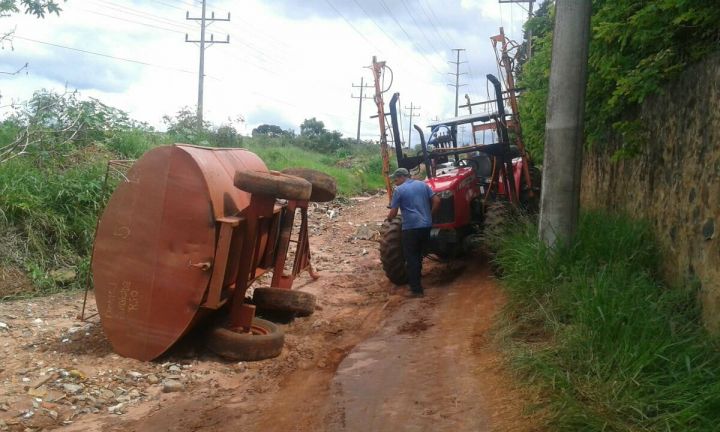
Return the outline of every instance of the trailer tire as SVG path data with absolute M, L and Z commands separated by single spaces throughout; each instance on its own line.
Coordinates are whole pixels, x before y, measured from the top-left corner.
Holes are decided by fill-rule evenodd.
M 269 321 L 258 318 L 254 318 L 252 322 L 252 333 L 240 333 L 219 325 L 211 329 L 207 336 L 207 347 L 215 353 L 225 358 L 236 361 L 257 361 L 277 357 L 282 351 L 284 343 L 284 332 L 275 324 Z
M 278 288 L 266 287 L 254 288 L 253 295 L 253 302 L 258 308 L 268 310 L 292 313 L 302 317 L 312 315 L 315 309 L 316 299 L 315 295 L 302 291 Z
M 309 201 L 318 202 L 328 202 L 334 200 L 337 194 L 337 182 L 332 176 L 316 170 L 303 168 L 288 168 L 281 171 L 282 173 L 302 178 L 310 182 L 312 186 L 312 190 Z
M 261 172 L 263 171 L 236 171 L 234 178 L 234 185 L 238 188 L 248 193 L 268 196 L 290 200 L 307 200 L 311 197 L 312 185 L 307 180 L 294 176 L 275 171 Z
M 384 272 L 389 280 L 396 285 L 402 285 L 407 283 L 408 279 L 402 245 L 402 217 L 397 217 L 390 221 L 385 223 L 383 227 L 383 233 L 380 245 L 380 256 Z

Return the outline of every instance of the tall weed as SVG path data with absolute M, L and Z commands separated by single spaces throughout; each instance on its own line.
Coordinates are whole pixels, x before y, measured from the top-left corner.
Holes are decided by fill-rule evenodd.
M 537 238 L 537 229 L 532 225 L 504 239 L 497 260 L 504 270 L 503 283 L 510 295 L 505 314 L 504 334 L 508 335 L 508 348 L 518 373 L 529 382 L 542 388 L 547 396 L 543 409 L 553 430 L 585 431 L 705 431 L 718 430 L 720 423 L 720 355 L 717 342 L 703 330 L 696 296 L 698 287 L 668 288 L 657 279 L 658 249 L 647 225 L 622 217 L 590 212 L 581 218 L 577 240 L 572 246 L 550 251 Z

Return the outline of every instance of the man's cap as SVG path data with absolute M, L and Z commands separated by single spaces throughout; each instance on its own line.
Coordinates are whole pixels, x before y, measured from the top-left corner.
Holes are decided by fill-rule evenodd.
M 394 172 L 391 176 L 392 179 L 394 179 L 398 177 L 409 177 L 410 175 L 408 170 L 404 168 L 398 168 L 398 169 L 394 171 Z

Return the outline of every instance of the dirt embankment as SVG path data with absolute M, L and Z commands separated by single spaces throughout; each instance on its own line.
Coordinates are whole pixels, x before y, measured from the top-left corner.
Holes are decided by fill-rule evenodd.
M 0 430 L 135 431 L 223 431 L 231 427 L 251 431 L 460 430 L 531 430 L 520 416 L 522 400 L 504 373 L 499 355 L 488 342 L 487 332 L 503 298 L 483 267 L 471 262 L 451 267 L 431 262 L 425 267 L 428 295 L 425 299 L 407 299 L 385 279 L 380 267 L 376 232 L 386 211 L 384 196 L 354 200 L 349 206 L 318 207 L 311 216 L 311 246 L 314 261 L 323 276 L 318 280 L 302 279 L 296 286 L 319 297 L 316 314 L 281 325 L 286 333 L 286 346 L 279 358 L 254 363 L 225 361 L 204 349 L 200 335 L 191 335 L 157 362 L 140 362 L 115 355 L 95 318 L 85 323 L 76 320 L 82 304 L 82 293 L 0 304 L 0 354 L 4 357 L 0 369 Z

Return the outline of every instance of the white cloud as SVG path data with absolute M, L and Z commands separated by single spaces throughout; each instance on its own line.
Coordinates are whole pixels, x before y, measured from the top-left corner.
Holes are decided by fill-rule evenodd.
M 394 70 L 394 81 L 386 99 L 399 90 L 403 107 L 411 102 L 422 107 L 417 123 L 424 126 L 433 116 L 445 117 L 453 113 L 454 91 L 450 86 L 450 48 L 464 47 L 462 71 L 473 75 L 464 75 L 461 96 L 468 91 L 475 101 L 486 97 L 485 74 L 497 71 L 489 39 L 502 23 L 515 39 L 521 37 L 521 24 L 526 15 L 521 7 L 497 4 L 497 0 L 416 1 L 384 0 L 392 15 L 376 0 L 250 1 L 209 0 L 207 8 L 221 18 L 231 11 L 231 21 L 214 23 L 208 29 L 219 39 L 230 33 L 232 43 L 214 45 L 206 51 L 205 117 L 217 124 L 241 115 L 247 119 L 246 133 L 259 124 L 277 122 L 284 126 L 297 128 L 304 118 L 317 117 L 329 127 L 354 138 L 356 130 L 358 100 L 350 98 L 352 83 L 359 84 L 361 76 L 372 85 L 369 65 L 374 54 Z M 0 59 L 0 71 L 30 62 L 30 73 L 0 80 L 3 106 L 11 99 L 25 99 L 40 87 L 63 89 L 65 84 L 82 89 L 82 93 L 129 112 L 134 117 L 160 127 L 162 116 L 197 103 L 198 45 L 183 42 L 186 31 L 193 38 L 198 38 L 198 24 L 184 20 L 189 1 L 86 0 L 66 3 L 61 16 L 39 20 L 21 14 L 0 20 L 0 29 L 16 26 L 19 36 L 155 65 L 141 65 L 17 39 L 14 51 L 4 50 Z M 368 117 L 376 112 L 372 99 L 363 101 L 363 137 L 378 139 L 377 121 Z M 407 134 L 407 119 L 403 119 L 403 127 Z M 198 6 L 189 14 L 198 16 Z M 364 5 L 369 17 L 357 5 Z M 345 17 L 339 16 L 330 3 Z

